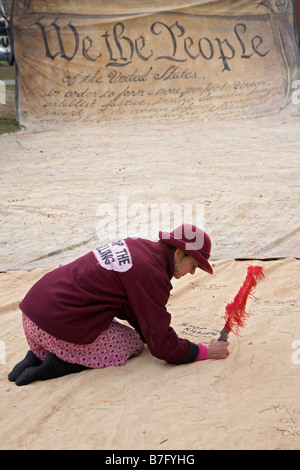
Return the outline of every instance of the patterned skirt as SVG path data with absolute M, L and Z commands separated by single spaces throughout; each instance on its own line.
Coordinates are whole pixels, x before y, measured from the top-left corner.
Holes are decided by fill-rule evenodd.
M 94 342 L 86 345 L 79 345 L 63 341 L 52 336 L 40 328 L 23 313 L 22 317 L 24 333 L 30 349 L 37 357 L 43 361 L 49 353 L 53 353 L 58 357 L 66 362 L 79 364 L 91 368 L 100 368 L 124 365 L 129 358 L 139 354 L 143 348 L 143 343 L 139 334 L 133 329 L 118 322 L 113 320 L 109 327 L 98 336 Z

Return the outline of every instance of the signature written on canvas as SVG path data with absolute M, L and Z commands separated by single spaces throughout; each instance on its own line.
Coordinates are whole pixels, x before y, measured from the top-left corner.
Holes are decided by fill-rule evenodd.
M 269 408 L 260 411 L 260 413 L 271 412 L 275 413 L 278 417 L 278 426 L 276 430 L 281 433 L 282 436 L 287 437 L 300 437 L 300 408 L 296 408 L 289 406 L 284 405 L 286 404 L 280 404 L 278 405 L 273 405 Z

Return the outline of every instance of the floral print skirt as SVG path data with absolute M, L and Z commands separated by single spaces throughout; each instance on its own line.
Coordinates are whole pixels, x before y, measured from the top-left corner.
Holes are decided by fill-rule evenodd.
M 37 357 L 43 361 L 49 353 L 53 353 L 58 357 L 66 362 L 79 364 L 91 368 L 103 368 L 111 366 L 115 366 L 124 365 L 129 358 L 139 354 L 143 348 L 143 343 L 139 334 L 133 329 L 114 320 L 107 329 L 100 334 L 93 343 L 82 345 L 75 344 L 63 341 L 52 336 L 40 328 L 23 313 L 22 317 L 24 333 L 30 349 Z

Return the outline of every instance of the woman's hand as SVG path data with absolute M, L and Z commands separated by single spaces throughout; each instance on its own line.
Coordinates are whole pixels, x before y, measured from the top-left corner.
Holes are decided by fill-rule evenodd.
M 229 342 L 219 341 L 215 339 L 212 339 L 210 343 L 207 347 L 207 359 L 225 359 L 229 354 L 228 347 L 230 343 Z

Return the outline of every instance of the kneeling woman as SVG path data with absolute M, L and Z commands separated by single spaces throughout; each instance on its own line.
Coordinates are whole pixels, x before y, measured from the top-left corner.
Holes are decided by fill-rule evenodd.
M 171 317 L 166 308 L 172 286 L 170 281 L 173 276 L 178 279 L 189 273 L 193 275 L 197 267 L 211 274 L 213 271 L 208 261 L 210 256 L 211 242 L 207 234 L 195 226 L 184 224 L 170 233 L 159 232 L 159 242 L 136 238 L 129 238 L 110 243 L 95 250 L 64 266 L 58 268 L 46 274 L 32 287 L 20 304 L 23 317 L 23 328 L 30 349 L 23 360 L 15 366 L 7 378 L 19 385 L 25 385 L 34 381 L 55 378 L 89 368 L 100 368 L 123 365 L 130 358 L 139 354 L 145 342 L 153 356 L 173 364 L 182 364 L 209 358 L 225 358 L 228 354 L 228 343 L 212 340 L 208 347 L 200 343 L 196 344 L 179 337 L 170 325 Z M 117 318 L 127 321 L 131 327 L 118 323 Z

